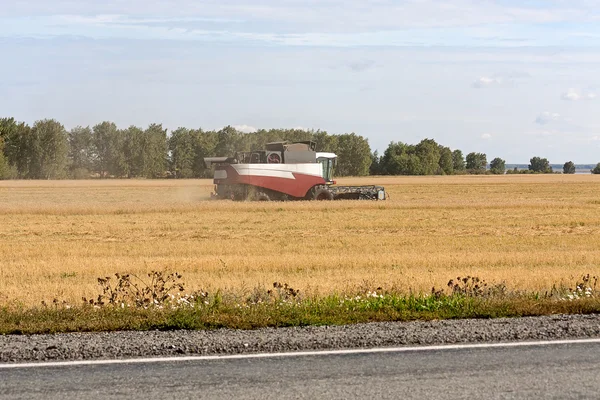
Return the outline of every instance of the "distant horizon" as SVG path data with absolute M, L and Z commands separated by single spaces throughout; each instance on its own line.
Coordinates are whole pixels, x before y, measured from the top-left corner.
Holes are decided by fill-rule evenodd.
M 576 170 L 587 170 L 592 169 L 599 163 L 595 162 L 597 163 L 588 163 L 590 164 L 582 163 L 574 163 Z M 528 168 L 529 163 L 506 163 L 505 165 L 506 169 L 514 169 L 514 167 L 516 167 L 526 169 Z M 550 163 L 550 166 L 554 169 L 562 169 L 564 165 L 564 163 L 560 164 L 558 164 Z M 567 162 L 569 161 L 565 161 L 565 164 Z

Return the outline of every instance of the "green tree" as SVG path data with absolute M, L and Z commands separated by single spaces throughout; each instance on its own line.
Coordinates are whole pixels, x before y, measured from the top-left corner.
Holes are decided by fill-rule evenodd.
M 439 145 L 440 154 L 439 165 L 442 173 L 446 175 L 450 175 L 454 174 L 453 154 L 450 148 Z
M 493 174 L 504 174 L 505 172 L 505 160 L 502 159 L 497 157 L 492 160 L 490 164 L 490 172 Z
M 487 156 L 483 153 L 478 153 L 472 152 L 467 155 L 466 160 L 466 168 L 469 172 L 476 174 L 485 173 L 487 165 Z
M 551 173 L 553 172 L 548 160 L 546 158 L 534 157 L 530 159 L 530 163 L 528 167 L 529 170 L 536 173 Z
M 111 175 L 116 177 L 120 177 L 124 175 L 126 171 L 126 163 L 123 150 L 124 148 L 124 138 L 122 132 L 120 132 L 115 124 L 111 122 L 106 121 L 94 126 L 92 130 L 92 152 L 95 170 L 101 177 L 105 177 Z
M 141 177 L 145 176 L 145 154 L 147 151 L 147 143 L 146 143 L 144 130 L 133 125 L 118 133 L 122 138 L 122 152 L 124 163 L 123 174 L 129 178 Z
M 371 163 L 371 150 L 369 145 L 367 139 L 354 133 L 344 134 L 338 136 L 338 147 L 337 154 L 338 156 L 335 173 L 339 176 L 363 176 L 368 174 Z
M 246 151 L 250 150 L 251 142 L 245 141 L 243 135 L 231 126 L 227 126 L 217 132 L 218 141 L 215 150 L 216 154 L 214 155 L 221 157 L 229 157 L 234 156 L 237 151 Z
M 4 133 L 2 128 L 1 121 L 0 122 L 0 180 L 9 179 L 9 172 L 10 166 L 8 162 L 4 153 L 5 144 L 4 143 Z
M 283 139 L 282 135 L 280 130 L 270 129 L 272 130 L 266 130 L 262 129 L 250 135 L 252 138 L 250 145 L 250 151 L 264 150 L 267 143 L 278 141 L 282 141 Z
M 18 124 L 14 118 L 0 118 L 0 142 L 5 143 L 11 139 L 11 136 L 15 135 Z
M 158 178 L 164 175 L 167 161 L 167 130 L 162 127 L 162 124 L 151 124 L 144 132 L 144 138 L 143 169 L 143 175 L 148 178 Z
M 122 138 L 122 151 L 124 162 L 124 166 L 123 173 L 128 177 L 135 177 L 156 178 L 164 176 L 167 164 L 168 151 L 166 131 L 161 124 L 152 124 L 145 130 L 135 126 L 131 126 L 127 129 L 119 133 Z
M 216 154 L 216 148 L 218 144 L 218 133 L 214 131 L 203 131 L 200 129 L 191 131 L 194 142 L 194 164 L 193 162 L 194 177 L 203 178 L 211 177 L 212 172 L 210 169 L 206 169 L 204 163 L 204 158 Z
M 19 123 L 12 118 L 4 118 L 0 120 L 0 136 L 4 143 L 4 153 L 6 161 L 13 172 L 16 170 L 17 177 L 22 179 L 29 178 L 29 165 L 31 157 L 28 146 L 30 141 L 31 129 L 26 123 Z
M 379 154 L 377 150 L 371 154 L 371 161 L 372 159 L 371 165 L 369 169 L 369 175 L 379 175 L 383 174 L 383 172 L 381 164 L 381 158 Z
M 408 166 L 413 163 L 409 162 L 410 155 L 414 153 L 414 146 L 409 145 L 401 142 L 391 142 L 386 149 L 381 159 L 381 167 L 385 174 L 394 175 L 407 175 L 414 171 Z
M 457 149 L 452 152 L 452 154 L 453 170 L 455 174 L 459 174 L 464 173 L 466 169 L 465 160 L 462 151 Z
M 399 157 L 398 161 L 405 175 L 424 175 L 423 169 L 420 157 L 414 152 L 410 152 L 404 154 Z
M 316 150 L 322 152 L 326 152 L 337 153 L 338 141 L 338 136 L 334 135 L 329 135 L 326 131 L 322 131 L 318 130 L 318 131 L 312 133 L 312 137 L 311 140 L 315 142 L 316 146 Z
M 17 173 L 16 168 L 10 166 L 7 159 L 4 154 L 4 141 L 0 136 L 0 180 L 13 179 L 17 177 Z
M 169 169 L 172 175 L 177 178 L 191 178 L 195 176 L 194 168 L 195 154 L 195 138 L 193 132 L 185 128 L 179 128 L 172 132 L 168 140 L 169 164 Z
M 124 162 L 123 174 L 130 178 L 140 177 L 151 178 L 157 178 L 164 175 L 168 153 L 167 146 L 166 130 L 159 124 L 152 124 L 145 130 L 135 126 L 131 126 L 125 130 L 119 132 L 122 139 L 122 154 Z
M 569 161 L 565 163 L 563 167 L 563 173 L 566 174 L 575 174 L 576 170 L 576 166 L 575 165 L 572 161 Z
M 419 175 L 434 175 L 440 173 L 440 146 L 432 139 L 423 139 L 420 143 L 415 146 L 415 151 L 420 163 L 420 171 Z
M 399 142 L 391 142 L 386 150 L 380 160 L 380 167 L 383 173 L 393 175 L 419 175 L 450 174 L 454 173 L 454 162 L 453 155 L 449 149 L 439 145 L 432 139 L 425 139 L 416 145 L 410 145 Z
M 35 179 L 57 179 L 66 177 L 66 168 L 68 164 L 68 136 L 64 126 L 55 120 L 46 119 L 44 120 L 36 121 L 32 128 L 28 147 L 30 158 L 29 173 L 29 177 Z
M 7 153 L 9 152 L 9 146 L 16 135 L 17 127 L 17 123 L 14 118 L 0 118 L 0 151 L 2 158 L 8 167 L 9 162 Z
M 313 140 L 312 136 L 313 136 L 312 132 L 306 130 L 300 129 L 287 129 L 281 131 L 282 140 L 287 141 L 293 142 L 306 141 Z
M 92 131 L 90 127 L 85 127 L 77 126 L 68 133 L 69 152 L 68 152 L 70 176 L 77 179 L 85 178 L 89 177 L 89 174 L 93 167 L 92 140 Z
M 598 163 L 591 171 L 592 174 L 600 174 L 600 163 Z

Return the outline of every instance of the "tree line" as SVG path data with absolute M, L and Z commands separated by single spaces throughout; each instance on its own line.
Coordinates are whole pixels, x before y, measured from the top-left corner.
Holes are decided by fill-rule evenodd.
M 493 159 L 488 166 L 487 154 L 474 152 L 463 156 L 462 150 L 453 150 L 428 138 L 415 145 L 392 141 L 382 155 L 372 152 L 367 139 L 354 133 L 332 134 L 319 130 L 285 129 L 260 130 L 250 133 L 243 133 L 230 126 L 217 130 L 192 129 L 181 127 L 168 133 L 162 124 L 151 124 L 145 129 L 134 126 L 120 130 L 114 122 L 105 121 L 91 127 L 78 126 L 68 131 L 59 121 L 48 119 L 36 121 L 32 126 L 11 118 L 1 118 L 0 123 L 0 179 L 64 179 L 107 178 L 209 178 L 212 172 L 204 167 L 203 158 L 211 156 L 232 156 L 237 151 L 251 151 L 263 149 L 267 143 L 277 141 L 314 141 L 318 151 L 331 152 L 338 154 L 335 175 L 341 176 L 388 175 L 427 175 L 524 173 L 521 171 L 505 170 L 505 161 L 498 157 Z M 528 171 L 532 173 L 552 173 L 547 159 L 533 157 Z M 574 173 L 574 163 L 565 164 L 564 173 Z M 600 172 L 600 163 L 596 169 Z
M 392 141 L 381 157 L 375 152 L 372 156 L 370 171 L 371 175 L 433 175 L 474 174 L 483 174 L 487 172 L 487 154 L 473 152 L 464 157 L 462 150 L 452 150 L 448 147 L 438 144 L 434 139 L 424 139 L 419 143 L 415 145 Z M 504 161 L 499 158 L 492 160 L 490 173 L 504 173 Z
M 318 151 L 338 153 L 337 174 L 341 176 L 355 176 L 368 175 L 371 162 L 371 151 L 367 139 L 354 133 L 332 135 L 319 130 L 283 129 L 260 130 L 252 133 L 243 133 L 229 126 L 219 130 L 206 131 L 201 129 L 178 128 L 168 134 L 161 124 L 152 124 L 144 129 L 134 126 L 119 130 L 115 123 L 106 121 L 91 127 L 78 126 L 68 131 L 58 121 L 51 119 L 37 121 L 31 126 L 11 118 L 2 118 L 0 122 L 0 179 L 81 179 L 93 177 L 108 178 L 201 178 L 210 177 L 211 171 L 205 168 L 203 158 L 211 156 L 233 156 L 236 151 L 251 151 L 263 149 L 267 143 L 277 141 L 315 141 Z

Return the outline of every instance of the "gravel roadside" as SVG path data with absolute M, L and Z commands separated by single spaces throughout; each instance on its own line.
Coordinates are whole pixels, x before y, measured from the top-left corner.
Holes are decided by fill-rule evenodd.
M 210 331 L 167 331 L 88 333 L 19 336 L 15 335 L 0 336 L 0 363 L 61 360 L 104 359 L 181 355 L 204 355 L 294 351 L 415 345 L 492 342 L 524 340 L 541 340 L 600 337 L 600 315 L 559 315 L 553 316 L 484 320 L 453 320 L 358 324 L 343 326 L 279 328 L 271 328 L 248 331 L 226 329 Z

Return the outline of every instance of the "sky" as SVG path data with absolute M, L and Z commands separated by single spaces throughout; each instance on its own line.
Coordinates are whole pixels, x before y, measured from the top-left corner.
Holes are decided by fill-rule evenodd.
M 111 120 L 121 127 L 159 123 L 172 130 L 180 127 L 218 129 L 230 124 L 244 131 L 274 128 L 321 129 L 333 134 L 354 132 L 367 138 L 373 150 L 382 153 L 391 141 L 414 143 L 428 137 L 455 150 L 485 152 L 490 160 L 498 156 L 510 163 L 528 163 L 532 156 L 546 157 L 552 163 L 597 163 L 600 159 L 600 0 L 318 0 L 129 0 L 0 0 L 0 114 L 33 124 L 38 119 L 56 118 L 68 129 Z

